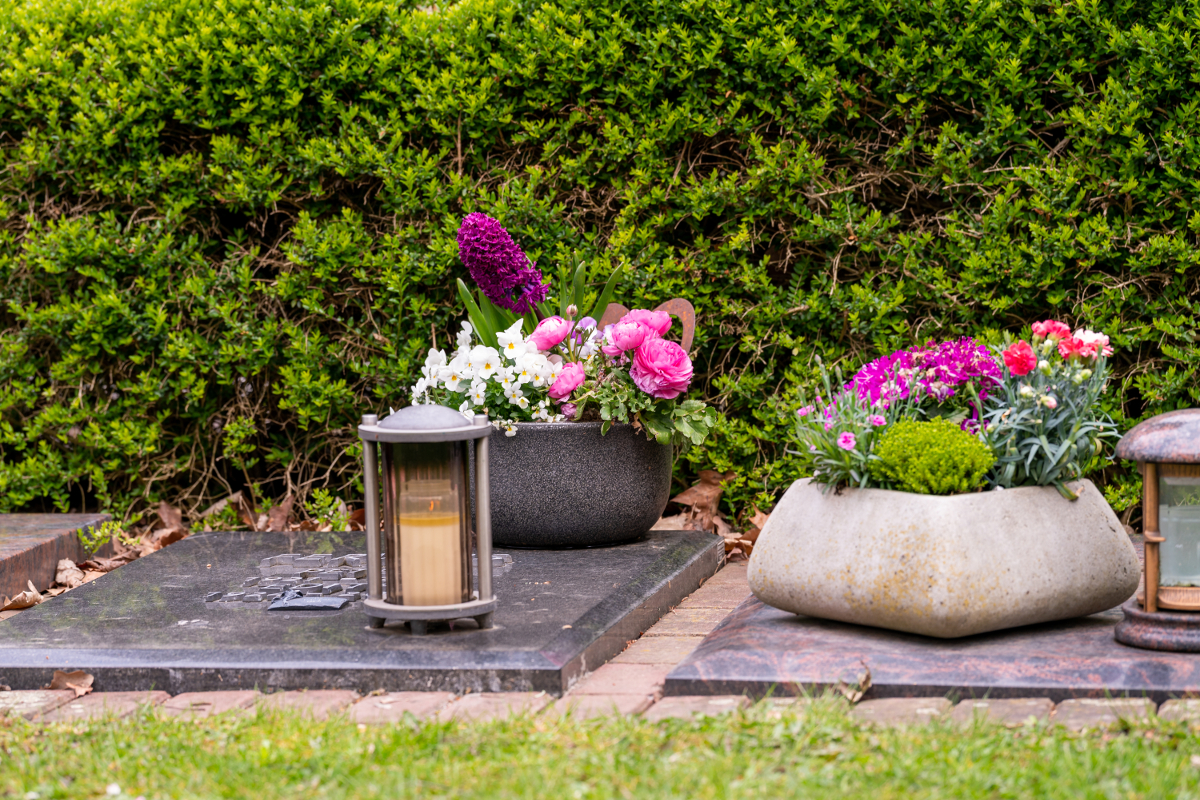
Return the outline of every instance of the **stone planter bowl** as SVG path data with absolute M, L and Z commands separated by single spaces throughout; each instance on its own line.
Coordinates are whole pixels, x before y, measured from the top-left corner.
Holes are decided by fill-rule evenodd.
M 766 604 L 798 614 L 943 638 L 951 638 L 1092 614 L 1118 606 L 1133 594 L 1139 583 L 1140 565 L 1131 541 L 1101 493 L 1088 479 L 1070 485 L 1080 498 L 1069 502 L 1052 487 L 1031 487 L 942 497 L 872 489 L 847 489 L 822 495 L 821 487 L 806 479 L 794 483 L 771 515 L 757 541 L 747 569 L 751 591 Z
M 502 430 L 493 432 L 489 440 L 491 515 L 494 543 L 499 546 L 535 548 L 564 548 L 614 544 L 632 540 L 646 534 L 661 515 L 671 495 L 672 447 L 653 442 L 627 424 L 617 424 L 602 436 L 600 422 L 518 423 L 516 436 L 507 437 Z

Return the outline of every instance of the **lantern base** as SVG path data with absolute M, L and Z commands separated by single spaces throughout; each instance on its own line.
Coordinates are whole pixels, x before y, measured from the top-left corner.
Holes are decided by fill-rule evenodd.
M 1126 645 L 1143 649 L 1178 652 L 1200 652 L 1200 613 L 1181 611 L 1166 611 L 1146 612 L 1134 597 L 1122 604 L 1124 617 L 1116 626 L 1114 634 L 1116 641 Z
M 379 599 L 368 599 L 363 601 L 368 617 L 368 625 L 372 628 L 381 628 L 386 621 L 393 620 L 408 621 L 412 635 L 426 635 L 428 621 L 448 621 L 466 618 L 474 618 L 481 629 L 489 629 L 493 627 L 493 614 L 499 602 L 495 597 L 488 600 L 479 600 L 456 604 L 432 606 L 412 606 L 391 604 Z

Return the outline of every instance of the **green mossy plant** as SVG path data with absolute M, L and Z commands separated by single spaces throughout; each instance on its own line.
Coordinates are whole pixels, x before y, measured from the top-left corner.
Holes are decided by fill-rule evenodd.
M 990 448 L 975 435 L 961 429 L 958 424 L 945 419 L 927 420 L 902 420 L 889 427 L 875 447 L 876 460 L 869 461 L 868 468 L 876 481 L 897 490 L 923 494 L 946 495 L 970 492 L 983 487 L 988 472 L 997 460 Z
M 696 305 L 695 392 L 724 414 L 710 440 L 678 461 L 679 471 L 734 470 L 724 500 L 766 506 L 803 471 L 785 451 L 794 410 L 820 389 L 816 362 L 856 364 L 952 328 L 996 344 L 1002 331 L 1044 318 L 1083 320 L 1114 335 L 1114 389 L 1105 408 L 1123 430 L 1150 414 L 1198 404 L 1200 273 L 1200 122 L 1195 44 L 1200 20 L 1185 3 L 1145 0 L 1102 3 L 899 3 L 894 0 L 554 0 L 466 0 L 441 8 L 424 0 L 223 0 L 63 0 L 7 4 L 0 27 L 0 509 L 103 507 L 120 516 L 167 500 L 193 512 L 254 481 L 270 496 L 321 485 L 349 501 L 361 496 L 356 425 L 361 413 L 402 406 L 429 346 L 450 343 L 460 320 L 455 229 L 475 209 L 502 219 L 548 274 L 584 262 L 589 299 L 619 265 L 618 301 L 646 309 L 679 295 Z

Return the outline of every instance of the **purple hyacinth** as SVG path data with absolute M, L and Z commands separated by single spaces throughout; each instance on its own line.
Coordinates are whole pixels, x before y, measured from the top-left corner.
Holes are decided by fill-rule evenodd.
M 464 218 L 457 234 L 460 259 L 467 268 L 471 277 L 489 299 L 496 305 L 522 314 L 531 310 L 548 295 L 549 287 L 543 284 L 543 276 L 498 221 L 477 211 Z

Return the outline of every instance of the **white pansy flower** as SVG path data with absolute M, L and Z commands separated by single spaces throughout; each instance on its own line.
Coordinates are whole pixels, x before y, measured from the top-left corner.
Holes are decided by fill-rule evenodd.
M 501 350 L 507 358 L 514 360 L 525 352 L 525 341 L 521 333 L 522 320 L 517 320 L 512 326 L 497 335 L 497 339 Z
M 473 411 L 469 400 L 464 400 L 458 409 L 465 416 L 470 420 L 473 421 L 475 412 Z
M 517 398 L 515 402 L 517 406 L 523 410 L 529 409 L 530 405 L 528 398 L 522 395 Z
M 472 335 L 473 328 L 469 322 L 463 321 L 461 325 L 461 329 L 457 336 L 456 342 L 460 350 L 467 351 L 471 348 L 472 342 Z
M 514 422 L 510 421 L 504 424 L 504 429 L 506 437 L 512 437 L 516 435 L 517 430 Z
M 481 385 L 473 385 L 470 394 L 470 401 L 476 406 L 482 406 L 486 401 L 486 393 L 484 387 Z
M 499 354 L 495 348 L 480 345 L 472 349 L 469 356 L 469 365 L 476 377 L 485 380 L 491 377 L 501 365 Z
M 519 398 L 523 398 L 523 394 L 517 385 L 511 385 L 504 389 L 505 397 L 512 403 L 517 403 Z
M 555 361 L 551 360 L 548 365 L 548 369 L 545 378 L 547 385 L 552 385 L 557 379 L 563 368 L 561 361 Z
M 502 367 L 496 371 L 495 380 L 503 386 L 506 391 L 511 388 L 514 388 L 517 384 L 515 373 L 513 368 L 509 367 Z

